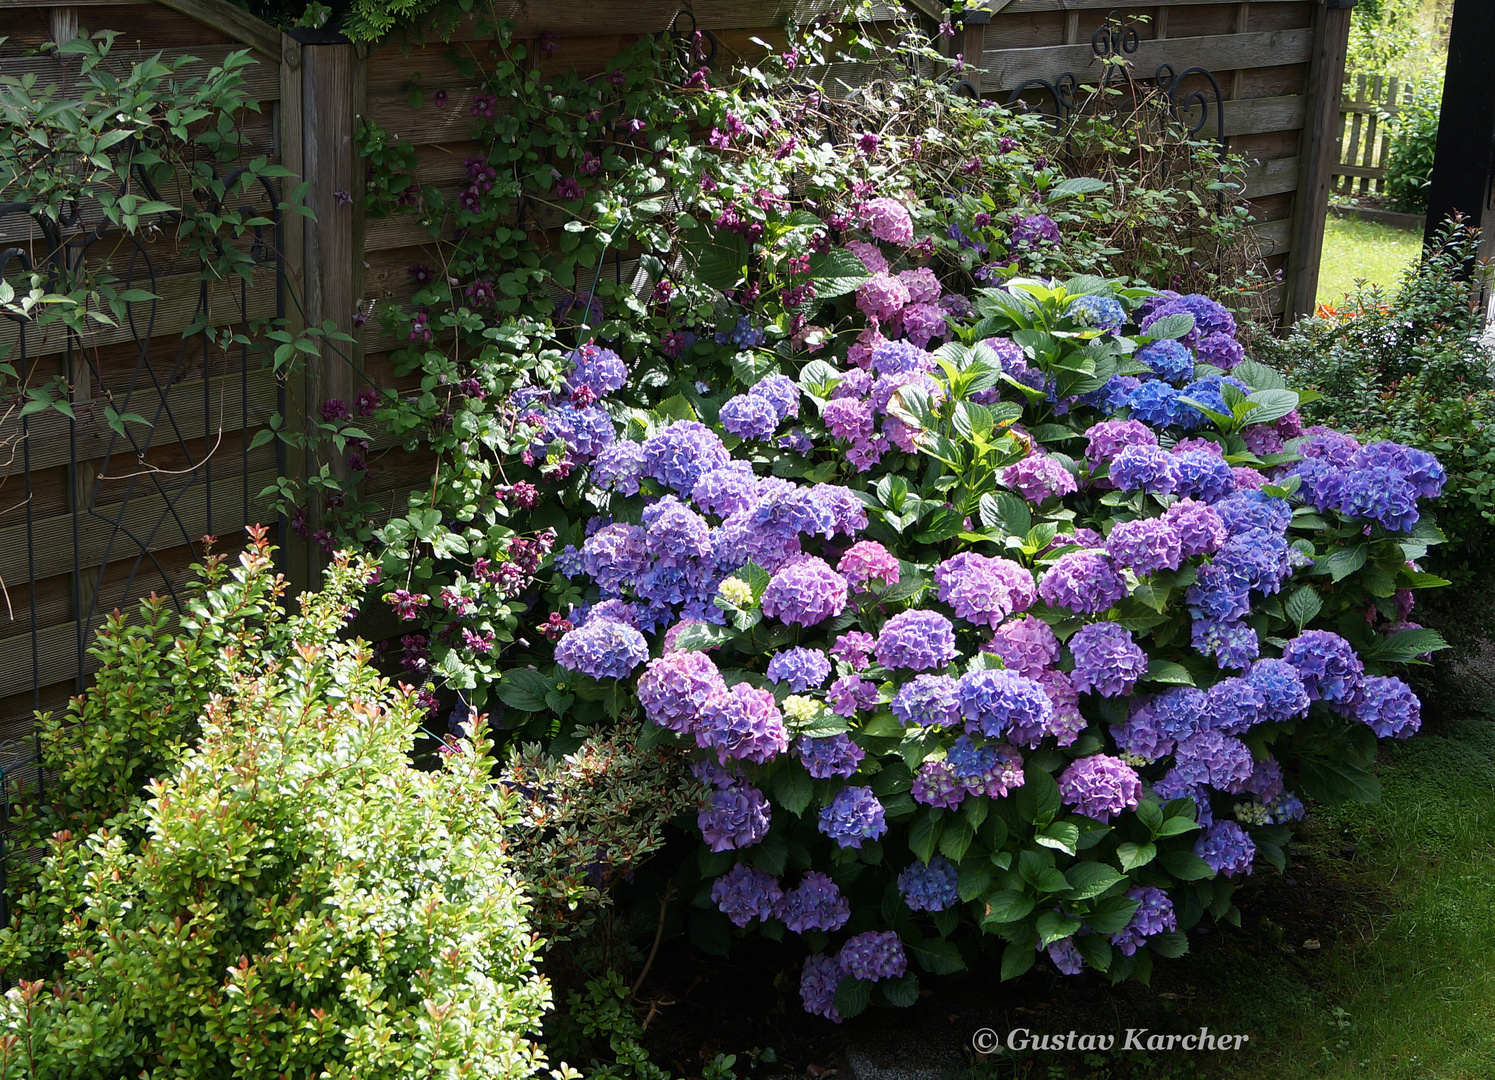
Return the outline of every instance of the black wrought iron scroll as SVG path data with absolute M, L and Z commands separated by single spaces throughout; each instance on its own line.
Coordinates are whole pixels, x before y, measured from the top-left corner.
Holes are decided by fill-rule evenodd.
M 1035 107 L 1024 95 L 1043 90 L 1043 102 L 1037 107 L 1052 116 L 1057 131 L 1072 117 L 1118 91 L 1135 100 L 1139 86 L 1128 58 L 1140 51 L 1142 39 L 1136 27 L 1113 11 L 1091 37 L 1091 51 L 1102 64 L 1098 82 L 1083 85 L 1074 72 L 1066 70 L 1052 79 L 1030 78 L 1011 91 L 1006 104 L 1032 111 Z M 1190 66 L 1176 73 L 1170 63 L 1159 64 L 1150 81 L 1168 104 L 1170 115 L 1184 125 L 1191 137 L 1206 129 L 1213 118 L 1216 138 L 1222 153 L 1226 150 L 1223 91 L 1215 75 L 1201 66 Z M 1209 84 L 1211 94 L 1200 88 L 1188 89 L 1185 84 L 1193 76 L 1200 76 Z
M 0 237 L 13 237 L 0 253 L 0 277 L 24 296 L 35 273 L 48 291 L 63 291 L 83 274 L 110 276 L 125 309 L 106 346 L 52 323 L 43 331 L 32 317 L 7 311 L 12 348 L 7 359 L 22 374 L 54 363 L 66 386 L 69 419 L 47 411 L 20 418 L 0 460 L 10 459 L 9 486 L 0 501 L 9 516 L 24 512 L 25 559 L 11 543 L 7 586 L 15 590 L 22 566 L 29 589 L 29 612 L 15 611 L 15 623 L 30 617 L 30 687 L 33 706 L 40 706 L 42 690 L 63 680 L 85 686 L 87 651 L 105 615 L 114 609 L 133 610 L 141 590 L 155 590 L 181 611 L 184 598 L 160 554 L 172 548 L 195 548 L 202 536 L 220 530 L 236 533 L 249 521 L 261 486 L 251 476 L 250 431 L 253 388 L 271 393 L 246 342 L 227 349 L 210 341 L 210 298 L 227 307 L 230 321 L 244 326 L 253 312 L 248 279 L 209 280 L 204 259 L 192 260 L 184 247 L 162 256 L 183 216 L 177 211 L 160 213 L 131 233 L 112 226 L 92 200 L 70 205 L 58 221 L 23 203 L 0 204 Z M 248 224 L 241 241 L 255 268 L 273 272 L 274 316 L 286 316 L 284 229 L 275 184 L 259 177 L 248 190 L 221 203 L 200 186 L 190 197 L 215 216 L 237 209 Z M 38 472 L 60 466 L 66 473 L 66 511 L 39 509 Z M 22 639 L 0 623 L 10 654 L 0 698 L 26 692 L 16 647 Z M 0 799 L 9 800 L 16 770 L 26 759 L 15 746 L 0 743 Z M 161 197 L 142 168 L 131 177 L 132 187 L 155 201 Z M 244 169 L 222 175 L 217 190 L 239 193 Z M 224 416 L 225 400 L 237 382 L 238 417 Z M 225 432 L 245 432 L 233 454 L 224 452 Z M 166 309 L 171 297 L 141 298 L 181 290 L 188 303 Z M 203 393 L 172 391 L 200 374 Z M 106 425 L 104 409 L 138 418 Z M 159 338 L 169 330 L 181 343 L 161 349 Z M 115 363 L 100 365 L 100 348 L 114 349 Z M 70 583 L 51 590 L 45 583 L 64 574 Z M 148 585 L 139 580 L 147 567 L 156 571 Z

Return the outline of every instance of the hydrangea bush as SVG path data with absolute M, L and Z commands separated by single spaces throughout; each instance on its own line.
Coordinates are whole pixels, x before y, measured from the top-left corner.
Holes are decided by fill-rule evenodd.
M 999 948 L 1004 978 L 1023 973 L 1042 955 L 1065 973 L 1092 966 L 1116 979 L 1148 973 L 1152 955 L 1177 956 L 1202 917 L 1233 918 L 1232 887 L 1261 861 L 1281 866 L 1289 824 L 1304 815 L 1303 798 L 1374 798 L 1370 763 L 1378 737 L 1405 738 L 1419 728 L 1418 700 L 1394 671 L 1443 643 L 1408 620 L 1414 589 L 1440 583 L 1415 563 L 1441 535 L 1418 511 L 1444 481 L 1432 455 L 1300 425 L 1297 395 L 1274 370 L 1242 358 L 1231 313 L 1213 301 L 1083 277 L 1060 282 L 1017 277 L 975 293 L 970 317 L 946 320 L 946 343 L 932 352 L 903 336 L 768 374 L 702 418 L 633 414 L 592 468 L 597 514 L 582 544 L 557 552 L 557 568 L 588 587 L 547 675 L 604 710 L 641 710 L 657 735 L 687 753 L 709 794 L 699 813 L 701 898 L 735 926 L 802 936 L 808 953 L 801 991 L 806 1009 L 837 1020 L 876 1000 L 911 1002 L 920 972 L 954 972 Z M 897 260 L 901 242 L 878 239 L 885 210 L 860 241 Z M 766 418 L 741 427 L 755 400 Z

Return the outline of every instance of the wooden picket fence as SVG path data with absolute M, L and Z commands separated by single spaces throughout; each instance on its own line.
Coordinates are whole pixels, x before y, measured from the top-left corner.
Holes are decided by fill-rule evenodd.
M 1355 196 L 1378 195 L 1383 193 L 1387 159 L 1393 142 L 1388 131 L 1387 115 L 1395 115 L 1399 110 L 1397 102 L 1403 88 L 1396 77 L 1347 73 L 1340 108 L 1339 152 L 1338 163 L 1333 169 L 1335 193 Z

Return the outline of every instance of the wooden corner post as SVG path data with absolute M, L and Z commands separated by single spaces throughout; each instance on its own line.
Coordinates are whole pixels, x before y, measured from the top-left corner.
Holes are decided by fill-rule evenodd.
M 306 204 L 313 216 L 303 220 L 303 308 L 308 327 L 331 327 L 354 341 L 323 340 L 319 355 L 310 359 L 301 400 L 289 409 L 288 421 L 314 432 L 327 402 L 340 401 L 351 411 L 363 368 L 362 338 L 354 320 L 362 296 L 363 272 L 362 234 L 365 184 L 356 138 L 365 96 L 365 49 L 335 34 L 322 31 L 293 31 L 300 57 L 299 78 L 302 177 L 308 185 Z M 316 587 L 327 560 L 315 541 L 327 511 L 322 495 L 311 492 L 306 507 L 306 527 L 314 541 L 304 546 L 293 582 L 297 588 Z M 317 442 L 304 457 L 302 477 L 329 476 L 344 484 L 350 477 L 346 454 L 326 442 Z
M 1301 146 L 1301 172 L 1295 202 L 1283 324 L 1290 325 L 1297 317 L 1314 311 L 1329 193 L 1338 159 L 1339 113 L 1352 10 L 1355 0 L 1326 0 L 1316 13 L 1314 28 L 1314 45 L 1306 93 L 1308 101 Z

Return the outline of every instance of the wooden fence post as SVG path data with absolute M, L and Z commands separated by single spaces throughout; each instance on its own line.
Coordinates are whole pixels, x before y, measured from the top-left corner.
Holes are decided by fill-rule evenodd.
M 324 340 L 319 356 L 310 359 L 300 402 L 287 405 L 302 430 L 314 430 L 326 402 L 341 401 L 351 410 L 362 381 L 363 357 L 361 338 L 354 320 L 362 294 L 363 274 L 362 230 L 365 183 L 355 137 L 365 94 L 365 48 L 327 31 L 295 30 L 300 56 L 301 174 L 308 186 L 306 205 L 314 215 L 303 224 L 303 306 L 306 326 L 331 326 L 355 339 L 352 343 Z M 326 507 L 321 495 L 311 494 L 306 507 L 307 527 L 313 539 L 299 559 L 302 578 L 292 582 L 297 588 L 316 587 L 327 560 L 315 541 L 323 526 Z M 308 451 L 302 464 L 302 476 L 326 475 L 345 483 L 350 476 L 346 455 L 324 441 Z
M 1353 0 L 1328 0 L 1316 13 L 1313 57 L 1307 87 L 1307 114 L 1302 134 L 1300 179 L 1296 194 L 1283 323 L 1289 326 L 1298 316 L 1314 311 L 1329 193 L 1338 157 L 1340 104 Z
M 1495 255 L 1495 147 L 1495 83 L 1489 75 L 1490 58 L 1495 47 L 1495 7 L 1486 0 L 1455 0 L 1429 199 L 1425 238 L 1431 241 L 1440 225 L 1454 212 L 1463 213 L 1469 223 L 1483 228 L 1479 252 L 1481 259 Z

